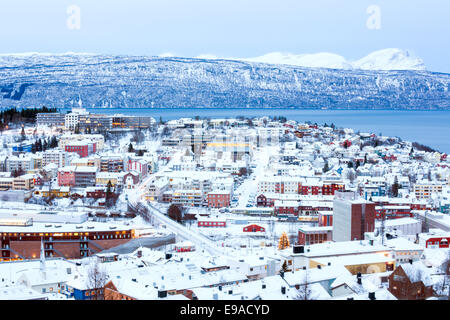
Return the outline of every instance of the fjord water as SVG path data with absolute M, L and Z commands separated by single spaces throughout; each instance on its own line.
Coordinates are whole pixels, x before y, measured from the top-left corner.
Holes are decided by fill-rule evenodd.
M 90 113 L 109 114 L 118 114 L 147 115 L 152 116 L 156 119 L 171 120 L 185 117 L 218 118 L 231 118 L 241 116 L 247 117 L 278 116 L 283 116 L 288 119 L 303 122 L 309 121 L 320 124 L 332 124 L 338 127 L 352 128 L 356 131 L 367 132 L 389 136 L 398 136 L 403 140 L 421 143 L 441 152 L 450 153 L 450 111 L 420 111 L 410 110 L 406 111 L 384 110 L 325 110 L 265 108 L 224 108 L 220 109 L 215 108 L 102 108 L 89 108 Z M 62 113 L 70 110 L 62 109 Z

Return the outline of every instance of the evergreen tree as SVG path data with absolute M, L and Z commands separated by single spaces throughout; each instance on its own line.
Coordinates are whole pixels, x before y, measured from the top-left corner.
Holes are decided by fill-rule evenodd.
M 290 245 L 288 237 L 286 233 L 287 232 L 283 232 L 279 240 L 278 247 L 279 250 L 282 250 L 288 248 Z
M 349 161 L 347 166 L 349 167 L 347 168 L 353 168 L 353 162 L 351 161 Z
M 128 151 L 129 153 L 134 152 L 134 148 L 131 142 L 128 147 Z
M 281 271 L 284 273 L 288 272 L 289 270 L 288 271 L 287 261 L 285 260 L 282 265 Z
M 328 162 L 329 161 L 325 162 L 325 164 L 323 168 L 323 171 L 324 173 L 330 170 Z
M 392 186 L 392 196 L 394 197 L 398 197 L 398 191 L 400 187 L 400 185 L 399 185 L 397 176 L 395 176 L 393 185 Z
M 107 207 L 111 207 L 112 205 L 113 196 L 112 189 L 112 184 L 110 180 L 109 180 L 107 184 L 107 186 L 105 198 L 106 205 Z
M 358 160 L 357 160 L 355 165 L 355 169 L 357 169 L 360 165 L 360 161 Z
M 24 141 L 26 139 L 26 135 L 24 130 L 24 126 L 22 126 L 21 135 L 21 141 Z

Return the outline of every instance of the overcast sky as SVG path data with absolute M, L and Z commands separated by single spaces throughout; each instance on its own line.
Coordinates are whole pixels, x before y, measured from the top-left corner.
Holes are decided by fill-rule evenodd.
M 424 61 L 428 69 L 433 71 L 450 72 L 450 43 L 449 38 L 450 0 L 444 0 L 295 0 L 68 0 L 16 0 L 2 2 L 0 9 L 0 53 L 39 52 L 61 53 L 70 51 L 112 54 L 157 55 L 168 52 L 179 56 L 192 57 L 204 54 L 210 54 L 222 57 L 235 57 L 244 58 L 253 57 L 276 51 L 298 54 L 305 53 L 330 52 L 344 56 L 348 60 L 357 60 L 374 51 L 387 48 L 398 48 L 410 50 Z M 67 11 L 72 4 L 80 8 L 79 25 L 74 14 Z M 379 10 L 379 20 L 374 12 L 366 10 L 374 4 Z

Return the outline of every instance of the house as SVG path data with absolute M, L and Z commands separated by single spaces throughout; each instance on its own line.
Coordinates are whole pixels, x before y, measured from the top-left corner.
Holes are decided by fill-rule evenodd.
M 46 294 L 40 293 L 34 290 L 29 288 L 22 284 L 10 284 L 6 285 L 0 285 L 0 300 L 48 300 L 48 296 Z
M 265 231 L 266 231 L 265 228 L 256 224 L 249 224 L 243 227 L 243 232 L 249 234 L 260 234 L 264 235 Z
M 180 242 L 175 244 L 175 251 L 178 252 L 188 252 L 195 251 L 195 246 L 192 242 L 188 241 L 183 241 L 185 242 Z
M 388 277 L 389 283 L 389 290 L 394 296 L 400 300 L 423 300 L 433 296 L 433 290 L 432 286 L 433 284 L 429 269 L 420 261 L 415 262 L 411 261 L 408 263 L 402 264 L 396 268 L 392 274 Z

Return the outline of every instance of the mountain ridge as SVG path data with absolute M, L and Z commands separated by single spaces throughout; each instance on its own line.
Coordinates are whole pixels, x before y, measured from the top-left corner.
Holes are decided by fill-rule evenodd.
M 449 93 L 450 75 L 422 70 L 383 71 L 313 68 L 237 60 L 172 57 L 82 54 L 30 55 L 18 56 L 0 55 L 0 107 L 29 107 L 45 105 L 49 107 L 71 107 L 80 97 L 85 107 L 115 107 L 132 108 L 159 107 L 163 108 L 216 107 L 244 108 L 249 107 L 303 108 L 408 109 L 425 109 L 450 110 L 450 98 Z

